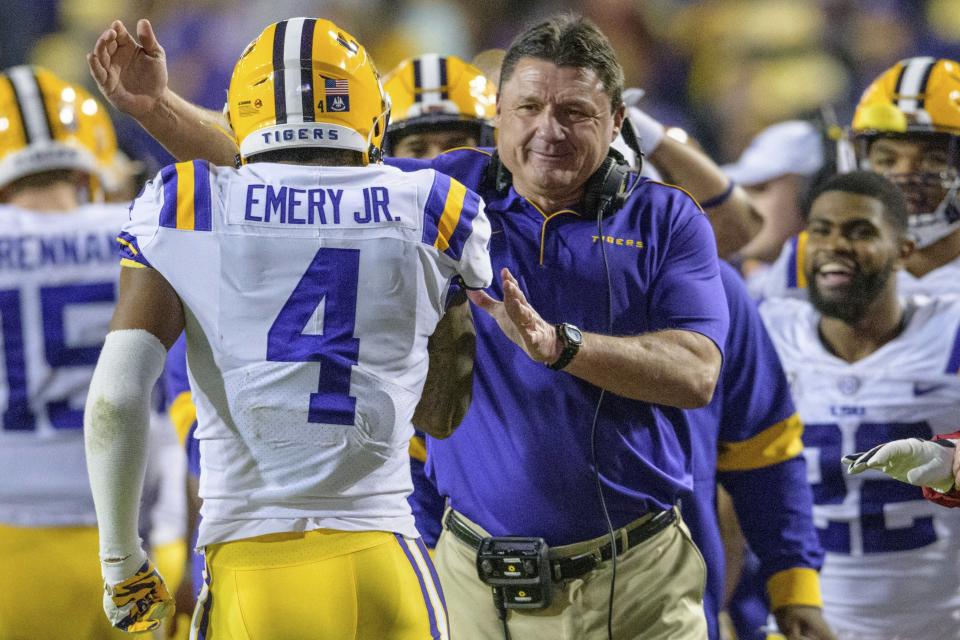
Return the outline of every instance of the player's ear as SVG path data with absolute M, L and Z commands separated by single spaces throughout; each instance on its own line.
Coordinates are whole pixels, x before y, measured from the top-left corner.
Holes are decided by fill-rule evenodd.
M 898 241 L 899 249 L 899 253 L 897 261 L 897 268 L 903 268 L 906 262 L 913 254 L 916 248 L 916 243 L 908 234 L 904 234 Z

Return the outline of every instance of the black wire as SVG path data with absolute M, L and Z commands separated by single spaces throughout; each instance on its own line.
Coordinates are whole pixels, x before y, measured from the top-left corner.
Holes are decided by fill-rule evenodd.
M 501 589 L 495 587 L 495 599 L 497 606 L 498 616 L 502 622 L 504 634 L 504 640 L 511 640 L 507 622 L 507 612 L 503 594 Z
M 596 433 L 600 409 L 605 395 L 605 391 L 602 387 L 598 398 L 591 428 L 591 460 L 594 470 L 594 477 L 600 504 L 607 527 L 607 531 L 611 547 L 611 570 L 610 591 L 608 601 L 608 613 L 607 628 L 608 640 L 613 640 L 612 626 L 617 567 L 617 552 L 616 537 L 605 500 L 596 455 Z M 613 306 L 612 281 L 607 257 L 605 249 L 606 243 L 603 232 L 602 221 L 607 209 L 612 203 L 612 199 L 600 203 L 597 214 L 597 225 L 602 257 L 607 284 L 607 304 L 608 318 L 607 335 L 613 336 Z M 627 192 L 623 201 L 627 201 L 639 182 L 639 175 Z
M 607 626 L 608 640 L 613 640 L 612 626 L 614 595 L 615 591 L 617 567 L 616 538 L 603 493 L 596 455 L 596 429 L 600 410 L 605 392 L 602 388 L 598 399 L 591 429 L 591 458 L 594 469 L 594 477 L 600 503 L 606 524 L 611 546 L 611 570 L 610 592 L 608 602 L 608 615 Z
M 596 453 L 596 434 L 599 415 L 605 393 L 605 389 L 601 389 L 596 406 L 591 428 L 591 460 L 594 470 L 594 477 L 600 504 L 606 524 L 611 547 L 611 570 L 610 592 L 608 600 L 608 615 L 607 626 L 608 640 L 613 640 L 612 626 L 617 567 L 617 548 L 615 535 L 603 492 Z M 602 221 L 607 202 L 602 203 L 597 214 L 597 227 L 607 284 L 608 328 L 608 336 L 613 334 L 612 286 L 609 266 L 605 249 L 606 244 L 603 232 Z

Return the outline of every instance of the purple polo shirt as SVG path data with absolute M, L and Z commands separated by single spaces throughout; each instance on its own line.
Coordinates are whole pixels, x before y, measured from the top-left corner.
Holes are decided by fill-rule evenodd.
M 492 227 L 491 254 L 495 274 L 507 266 L 517 278 L 530 303 L 549 323 L 569 322 L 588 332 L 628 336 L 666 329 L 685 329 L 706 335 L 722 350 L 728 327 L 728 312 L 718 269 L 715 241 L 708 220 L 684 191 L 641 178 L 623 208 L 603 219 L 602 239 L 595 217 L 570 210 L 545 215 L 512 189 L 500 194 L 483 179 L 491 156 L 482 150 L 460 150 L 441 155 L 429 163 L 389 160 L 404 169 L 430 166 L 457 179 L 482 195 Z M 601 389 L 567 373 L 553 371 L 531 359 L 511 342 L 486 313 L 474 308 L 477 338 L 472 404 L 458 431 L 449 440 L 429 442 L 428 470 L 451 505 L 494 535 L 543 536 L 550 545 L 562 545 L 603 535 L 607 529 L 597 495 L 591 458 L 591 428 Z M 607 506 L 614 527 L 621 527 L 649 510 L 669 509 L 692 485 L 690 426 L 683 410 L 628 399 L 605 392 L 596 426 L 596 458 Z M 499 299 L 503 296 L 498 278 L 488 293 Z M 601 246 L 603 241 L 609 266 L 609 287 Z

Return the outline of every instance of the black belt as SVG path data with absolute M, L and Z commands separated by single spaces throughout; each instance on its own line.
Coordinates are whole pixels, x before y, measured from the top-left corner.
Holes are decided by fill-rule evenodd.
M 551 558 L 551 567 L 554 580 L 559 581 L 579 578 L 593 570 L 602 562 L 611 559 L 611 543 L 607 542 L 588 552 L 569 557 Z M 669 509 L 658 513 L 648 520 L 627 532 L 626 536 L 627 548 L 635 547 L 662 531 L 677 519 L 676 509 Z M 473 531 L 454 510 L 450 508 L 444 520 L 444 526 L 455 537 L 477 551 L 480 547 L 483 537 Z M 624 552 L 623 538 L 618 529 L 615 533 L 618 556 Z

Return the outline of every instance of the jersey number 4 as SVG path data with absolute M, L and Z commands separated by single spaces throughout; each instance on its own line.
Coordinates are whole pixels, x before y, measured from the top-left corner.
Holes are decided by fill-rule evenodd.
M 319 250 L 277 316 L 268 332 L 267 360 L 278 362 L 320 362 L 320 378 L 317 392 L 309 395 L 308 422 L 341 425 L 353 425 L 355 420 L 356 398 L 350 395 L 351 371 L 359 356 L 359 340 L 353 336 L 356 318 L 359 260 L 359 249 L 324 248 Z M 323 303 L 322 328 L 315 326 L 316 310 Z

